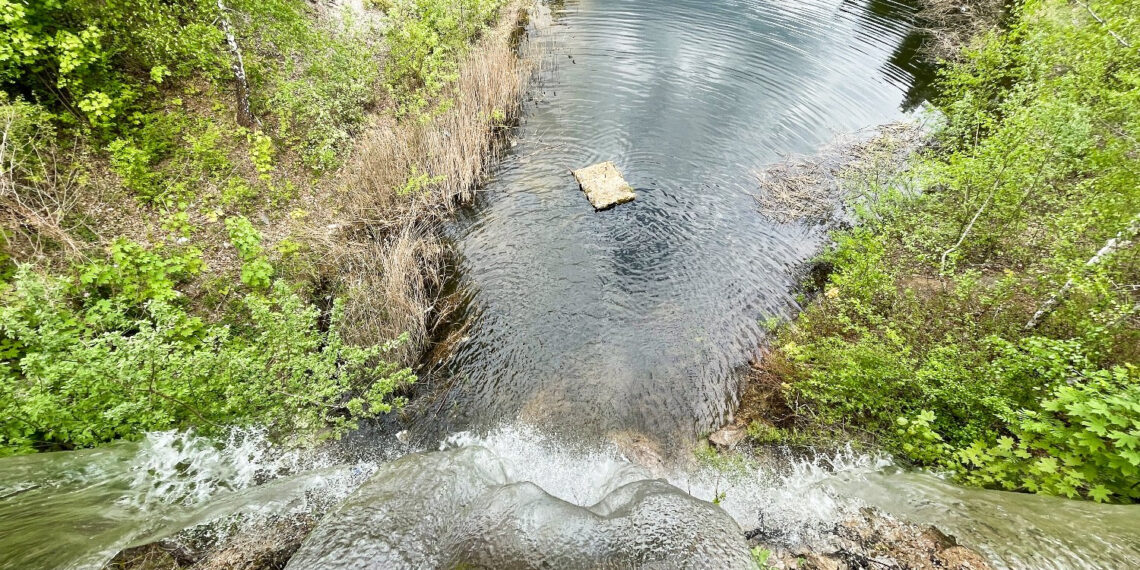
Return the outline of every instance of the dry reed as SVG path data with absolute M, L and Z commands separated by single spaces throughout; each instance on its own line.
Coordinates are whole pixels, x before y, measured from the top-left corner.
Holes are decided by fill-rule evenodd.
M 926 54 L 936 59 L 953 60 L 960 58 L 962 50 L 973 38 L 999 26 L 1005 14 L 1005 3 L 1001 0 L 922 0 L 918 16 L 927 36 L 923 49 Z
M 515 1 L 503 8 L 499 21 L 473 47 L 462 64 L 449 109 L 427 121 L 386 117 L 361 136 L 358 148 L 346 170 L 337 203 L 341 205 L 343 229 L 327 243 L 336 275 L 346 286 L 346 336 L 360 345 L 381 342 L 406 332 L 410 339 L 399 352 L 404 363 L 413 365 L 427 347 L 433 327 L 444 317 L 437 302 L 445 266 L 445 249 L 436 230 L 439 221 L 456 207 L 473 199 L 478 184 L 499 152 L 507 126 L 516 120 L 529 69 L 528 61 L 520 58 L 511 36 L 525 16 L 522 2 Z M 428 182 L 421 187 L 409 189 L 408 180 L 417 177 Z
M 907 122 L 898 122 L 878 127 L 871 137 L 844 137 L 825 147 L 812 156 L 790 156 L 784 160 L 755 172 L 762 191 L 755 196 L 761 212 L 766 216 L 780 223 L 811 222 L 827 225 L 842 225 L 844 208 L 851 201 L 860 197 L 851 195 L 853 191 L 879 188 L 884 185 L 900 183 L 898 174 L 906 169 L 907 159 L 925 143 L 927 131 L 921 124 Z

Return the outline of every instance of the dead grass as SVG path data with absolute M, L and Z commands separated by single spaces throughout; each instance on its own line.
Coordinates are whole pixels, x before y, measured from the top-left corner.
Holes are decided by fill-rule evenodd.
M 418 224 L 410 224 L 382 241 L 360 240 L 348 242 L 334 249 L 340 256 L 335 261 L 335 273 L 340 276 L 345 300 L 346 337 L 351 342 L 362 345 L 380 344 L 407 332 L 408 341 L 399 348 L 393 357 L 407 364 L 415 363 L 429 342 L 429 335 L 435 324 L 435 306 L 442 283 L 444 264 L 444 248 L 435 234 Z
M 499 22 L 475 45 L 462 65 L 451 108 L 427 121 L 386 116 L 364 133 L 342 179 L 335 201 L 341 205 L 340 235 L 327 244 L 329 257 L 336 260 L 335 272 L 346 284 L 346 335 L 354 342 L 370 345 L 407 332 L 410 341 L 400 349 L 406 364 L 412 364 L 426 349 L 433 328 L 444 316 L 438 299 L 442 286 L 445 248 L 435 228 L 440 220 L 474 197 L 477 186 L 498 154 L 508 126 L 516 120 L 530 66 L 516 51 L 512 36 L 525 12 L 522 2 L 513 2 L 502 10 Z M 409 179 L 417 179 L 422 183 L 409 185 Z
M 952 61 L 959 58 L 963 48 L 975 37 L 999 26 L 1005 14 L 1005 3 L 1001 0 L 922 0 L 918 17 L 927 32 L 927 40 L 922 49 L 927 55 L 937 59 Z
M 901 181 L 900 172 L 904 172 L 908 158 L 922 147 L 926 140 L 926 130 L 920 123 L 898 122 L 878 127 L 870 137 L 856 134 L 838 139 L 811 156 L 790 156 L 783 161 L 769 166 L 755 173 L 762 191 L 755 196 L 761 213 L 780 223 L 802 222 L 835 225 L 845 223 L 844 214 L 846 205 L 861 198 L 857 193 Z
M 399 121 L 388 115 L 362 135 L 357 151 L 347 170 L 342 187 L 348 218 L 354 223 L 384 230 L 405 225 L 409 218 L 418 219 L 444 212 L 471 199 L 477 184 L 490 165 L 503 139 L 499 134 L 516 119 L 529 68 L 513 48 L 510 36 L 523 12 L 519 1 L 505 7 L 498 25 L 480 40 L 462 66 L 453 94 L 454 102 L 449 110 L 427 121 L 410 118 Z M 414 193 L 407 193 L 409 178 L 423 176 L 433 181 Z

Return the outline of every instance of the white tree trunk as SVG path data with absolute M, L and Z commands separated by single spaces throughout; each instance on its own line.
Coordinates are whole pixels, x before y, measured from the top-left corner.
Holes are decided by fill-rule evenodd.
M 1085 263 L 1082 269 L 1087 270 L 1099 264 L 1112 254 L 1131 245 L 1132 241 L 1140 232 L 1140 215 L 1136 215 L 1125 229 L 1119 232 L 1112 238 L 1091 258 Z M 1075 278 L 1070 278 L 1065 283 L 1062 288 L 1045 301 L 1026 324 L 1024 328 L 1028 330 L 1036 328 L 1043 318 L 1052 312 L 1075 285 Z
M 227 15 L 228 9 L 222 0 L 217 0 L 220 22 L 232 57 L 231 66 L 237 85 L 237 122 L 244 127 L 252 127 L 256 122 L 251 109 L 249 96 L 250 92 L 247 76 L 245 71 L 243 57 Z

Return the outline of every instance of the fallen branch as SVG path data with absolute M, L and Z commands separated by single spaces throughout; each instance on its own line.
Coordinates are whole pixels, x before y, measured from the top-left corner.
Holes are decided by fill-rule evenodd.
M 1004 163 L 1002 168 L 997 174 L 992 191 L 982 205 L 974 215 L 954 245 L 942 253 L 940 263 L 940 273 L 945 273 L 946 265 L 946 261 L 949 254 L 957 250 L 962 244 L 976 222 L 995 196 L 1000 185 L 1005 167 Z
M 1079 0 L 1075 0 L 1077 4 L 1078 4 L 1085 8 L 1088 13 L 1099 23 L 1103 26 L 1114 39 L 1122 46 L 1127 48 L 1131 48 L 1131 44 L 1118 34 L 1108 27 L 1108 23 L 1092 10 L 1092 8 L 1086 3 Z
M 1120 250 L 1129 247 L 1140 232 L 1140 215 L 1136 215 L 1131 221 L 1128 226 L 1106 242 L 1104 246 L 1091 258 L 1083 265 L 1082 270 L 1086 271 L 1104 261 L 1107 257 Z M 1033 330 L 1047 316 L 1055 309 L 1075 285 L 1076 278 L 1072 277 L 1067 280 L 1062 287 L 1041 305 L 1024 327 L 1025 330 Z

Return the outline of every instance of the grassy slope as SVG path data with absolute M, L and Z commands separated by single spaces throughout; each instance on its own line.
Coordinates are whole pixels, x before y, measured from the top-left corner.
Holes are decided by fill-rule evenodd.
M 387 13 L 342 11 L 291 0 L 227 3 L 250 80 L 252 109 L 260 124 L 248 129 L 237 124 L 231 57 L 222 40 L 213 1 L 178 5 L 133 0 L 113 9 L 80 3 L 15 19 L 0 34 L 39 33 L 48 39 L 82 24 L 102 29 L 86 47 L 92 63 L 68 71 L 64 50 L 49 42 L 40 45 L 41 60 L 22 66 L 3 61 L 0 124 L 4 132 L 2 189 L 4 286 L 0 320 L 0 453 L 90 445 L 155 429 L 192 426 L 210 430 L 234 423 L 261 422 L 305 440 L 399 404 L 392 391 L 413 379 L 408 370 L 426 343 L 443 248 L 432 232 L 432 222 L 465 196 L 494 152 L 494 136 L 513 115 L 524 75 L 510 42 L 518 4 L 504 6 L 496 0 L 386 2 Z M 95 93 L 112 94 L 113 104 L 97 116 L 74 105 Z M 54 72 L 62 89 L 40 92 L 34 76 Z
M 766 442 L 819 441 L 841 434 L 885 448 L 916 463 L 954 472 L 964 481 L 986 486 L 1121 502 L 1140 500 L 1140 372 L 1135 365 L 1140 347 L 1137 316 L 1140 300 L 1140 247 L 1119 247 L 1092 266 L 1085 265 L 1114 236 L 1135 240 L 1140 201 L 1140 40 L 1140 6 L 1124 0 L 1098 0 L 1089 5 L 1105 23 L 1099 23 L 1081 4 L 1058 0 L 1030 0 L 1013 8 L 1010 30 L 979 36 L 942 77 L 943 96 L 937 105 L 947 118 L 934 148 L 915 159 L 904 181 L 866 190 L 879 198 L 860 212 L 861 226 L 835 235 L 836 244 L 824 257 L 836 267 L 821 296 L 783 330 L 758 374 L 759 383 L 769 387 L 764 405 L 793 414 L 778 426 L 753 425 L 753 436 Z M 1059 303 L 1035 326 L 1027 327 L 1035 312 L 1060 291 Z

